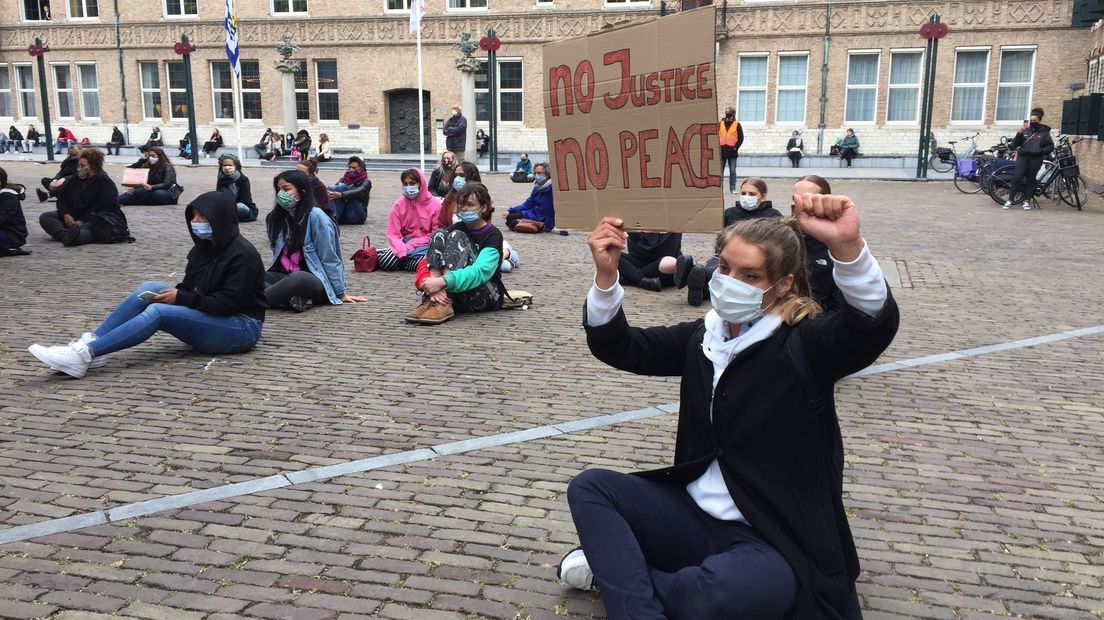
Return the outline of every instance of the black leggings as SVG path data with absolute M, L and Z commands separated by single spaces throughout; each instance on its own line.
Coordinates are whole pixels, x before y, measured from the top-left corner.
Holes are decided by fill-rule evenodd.
M 300 271 L 289 274 L 267 271 L 265 275 L 266 288 L 265 293 L 271 307 L 287 307 L 290 299 L 296 296 L 311 300 L 316 304 L 330 303 L 323 284 L 318 277 L 308 271 Z
M 852 165 L 852 159 L 856 157 L 857 153 L 856 149 L 852 147 L 842 147 L 840 158 L 847 162 L 848 167 Z
M 799 162 L 802 157 L 802 153 L 795 151 L 788 152 L 788 156 L 792 164 L 792 167 L 796 168 L 799 167 Z
M 93 243 L 93 237 L 91 224 L 86 222 L 79 225 L 66 226 L 62 216 L 55 211 L 49 211 L 41 214 L 39 219 L 41 227 L 54 239 L 61 242 L 66 246 L 73 246 Z
M 1015 179 L 1012 184 L 1013 190 L 1009 197 L 1009 202 L 1028 201 L 1034 198 L 1037 184 L 1037 176 L 1043 162 L 1043 156 L 1034 156 L 1018 155 L 1015 161 Z
M 663 286 L 670 286 L 674 284 L 673 274 L 667 274 L 659 272 L 659 266 L 662 259 L 655 260 L 633 256 L 624 252 L 620 256 L 618 267 L 621 281 L 625 284 L 638 287 L 644 278 L 650 278 L 659 277 Z

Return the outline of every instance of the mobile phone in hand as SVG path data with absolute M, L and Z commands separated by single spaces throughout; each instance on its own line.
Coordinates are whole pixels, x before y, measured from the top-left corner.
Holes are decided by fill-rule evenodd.
M 151 291 L 143 291 L 136 296 L 141 299 L 148 302 L 152 301 L 159 293 Z

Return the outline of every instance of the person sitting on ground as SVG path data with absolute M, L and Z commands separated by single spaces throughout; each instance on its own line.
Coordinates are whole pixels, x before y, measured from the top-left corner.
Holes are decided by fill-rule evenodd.
M 141 187 L 131 187 L 119 197 L 119 201 L 123 206 L 138 205 L 176 205 L 183 188 L 177 182 L 176 169 L 161 147 L 151 147 L 148 152 L 147 160 L 149 165 L 149 172 L 146 183 Z
M 251 222 L 257 219 L 259 210 L 254 203 L 251 193 L 251 184 L 249 179 L 242 171 L 241 162 L 233 154 L 225 153 L 219 157 L 219 170 L 216 182 L 216 191 L 226 192 L 234 198 L 238 222 Z
M 362 159 L 357 156 L 351 156 L 348 160 L 348 167 L 346 172 L 338 183 L 328 187 L 328 195 L 333 212 L 339 224 L 348 224 L 359 225 L 365 223 L 372 184 L 367 175 Z
M 469 182 L 476 182 L 481 183 L 481 175 L 476 165 L 470 162 L 462 162 L 453 168 L 451 176 L 448 182 L 451 189 L 442 200 L 442 205 L 438 220 L 438 228 L 446 229 L 458 222 L 456 196 Z
M 442 153 L 439 164 L 431 173 L 428 184 L 431 193 L 440 198 L 444 198 L 451 189 L 450 181 L 455 163 L 455 155 L 450 151 L 446 151 Z
M 846 161 L 846 168 L 851 168 L 853 159 L 859 155 L 859 141 L 852 128 L 847 128 L 845 136 L 840 144 L 841 149 L 840 154 L 840 159 Z
M 17 152 L 21 150 L 24 142 L 23 134 L 13 125 L 11 125 L 7 133 L 7 139 L 8 141 L 7 146 L 9 151 L 13 152 Z
M 794 130 L 786 146 L 787 153 L 793 168 L 799 168 L 799 163 L 803 156 L 803 140 L 800 135 L 800 131 Z
M 348 294 L 337 228 L 329 216 L 315 206 L 308 176 L 297 170 L 288 170 L 276 175 L 273 185 L 276 191 L 275 205 L 266 218 L 266 229 L 274 260 L 265 274 L 265 292 L 271 308 L 289 308 L 297 312 L 307 311 L 312 305 L 366 302 L 366 298 Z
M 322 163 L 332 160 L 332 146 L 326 133 L 321 133 L 319 137 L 319 143 L 317 149 L 317 154 L 315 158 L 317 162 Z
M 55 155 L 60 154 L 62 150 L 70 148 L 78 143 L 78 141 L 75 135 L 68 129 L 63 127 L 59 127 L 54 151 Z
M 26 197 L 25 185 L 9 183 L 8 173 L 0 167 L 0 257 L 29 254 L 31 252 L 21 249 L 28 237 L 28 231 L 21 203 Z
M 151 134 L 145 145 L 149 148 L 158 147 L 164 147 L 162 135 L 160 127 L 155 127 L 151 132 Z
M 78 161 L 81 151 L 81 147 L 73 146 L 68 149 L 66 158 L 60 163 L 58 172 L 52 177 L 43 177 L 39 180 L 43 188 L 36 188 L 36 193 L 40 202 L 46 202 L 49 198 L 54 196 L 54 190 L 61 185 L 61 181 L 67 177 L 73 176 L 77 173 Z
M 32 153 L 34 147 L 40 145 L 42 142 L 42 134 L 37 130 L 33 124 L 30 124 L 24 141 L 25 153 Z
M 416 168 L 410 168 L 400 174 L 403 195 L 394 202 L 388 219 L 387 232 L 389 247 L 378 251 L 378 270 L 383 271 L 415 271 L 419 260 L 427 254 L 431 234 L 436 230 L 441 206 L 440 200 L 429 193 L 425 178 L 421 170 Z
M 794 197 L 800 227 L 829 246 L 846 304 L 843 310 L 822 315 L 810 295 L 801 240 L 796 227 L 776 217 L 747 220 L 725 230 L 718 240 L 722 264 L 710 282 L 715 307 L 702 319 L 667 327 L 633 328 L 627 320 L 616 272 L 625 236 L 621 220 L 606 217 L 588 238 L 596 272 L 584 309 L 586 336 L 592 354 L 608 366 L 641 376 L 682 376 L 673 466 L 637 475 L 600 469 L 583 470 L 567 487 L 567 502 L 582 546 L 564 556 L 557 575 L 570 586 L 599 591 L 609 619 L 670 618 L 860 618 L 862 614 L 855 586 L 860 567 L 843 500 L 844 450 L 834 400 L 835 383 L 873 363 L 897 334 L 900 316 L 878 264 L 860 234 L 858 211 L 850 197 L 809 195 Z
M 406 316 L 406 321 L 427 324 L 439 324 L 450 320 L 457 312 L 470 313 L 498 310 L 506 291 L 501 281 L 500 268 L 503 257 L 503 235 L 490 221 L 494 210 L 488 190 L 482 183 L 470 182 L 457 192 L 458 214 L 461 221 L 446 229 L 440 229 L 433 233 L 425 260 L 420 262 L 414 285 L 423 293 L 423 302 Z
M 652 291 L 660 291 L 663 287 L 674 285 L 673 275 L 675 271 L 677 258 L 682 255 L 681 249 L 682 233 L 664 233 L 634 232 L 629 233 L 627 251 L 620 254 L 619 270 L 621 283 Z
M 114 147 L 115 155 L 120 155 L 121 146 L 125 145 L 126 140 L 123 134 L 117 126 L 112 126 L 112 134 L 110 139 L 106 144 L 107 155 L 112 155 L 112 150 Z
M 224 143 L 223 139 L 219 131 L 216 127 L 212 132 L 212 133 L 208 141 L 205 142 L 202 149 L 205 158 L 208 158 L 219 149 L 223 147 Z
M 537 163 L 533 168 L 533 182 L 534 186 L 528 198 L 521 204 L 509 209 L 505 215 L 507 227 L 511 230 L 516 230 L 518 221 L 523 219 L 531 220 L 543 223 L 542 232 L 549 232 L 555 228 L 555 216 L 552 187 L 551 171 L 548 162 Z
M 724 228 L 744 220 L 771 217 L 782 217 L 782 213 L 773 208 L 771 201 L 767 200 L 767 183 L 760 178 L 748 178 L 743 181 L 740 188 L 740 196 L 738 205 L 725 209 L 723 215 Z M 700 306 L 707 295 L 706 287 L 718 265 L 719 255 L 715 253 L 704 265 L 696 265 L 692 256 L 687 254 L 677 257 L 674 284 L 678 289 L 688 286 L 687 303 L 692 306 Z
M 206 192 L 188 205 L 184 214 L 193 246 L 188 254 L 183 280 L 175 286 L 155 281 L 144 282 L 124 299 L 93 332 L 86 332 L 71 344 L 52 347 L 32 345 L 29 349 L 32 354 L 51 368 L 77 378 L 83 378 L 89 369 L 102 366 L 108 355 L 144 342 L 159 331 L 164 331 L 205 355 L 218 356 L 243 353 L 253 349 L 261 336 L 267 301 L 264 294 L 264 267 L 258 250 L 240 234 L 233 199 L 224 192 Z
M 318 168 L 317 163 L 313 160 L 308 159 L 298 163 L 296 169 L 308 176 L 310 180 L 312 193 L 315 200 L 315 206 L 323 210 L 331 219 L 336 226 L 337 221 L 330 204 L 328 191 L 325 185 L 317 176 Z
M 307 129 L 300 129 L 295 136 L 291 147 L 298 152 L 300 161 L 308 158 L 312 140 Z
M 509 273 L 520 267 L 521 258 L 517 251 L 509 242 L 504 240 L 503 243 L 503 248 L 504 256 L 500 266 L 500 271 L 503 273 Z
M 532 182 L 534 179 L 532 168 L 532 164 L 527 153 L 523 153 L 516 165 L 514 171 L 511 175 L 511 181 L 515 183 L 523 183 Z
M 97 148 L 80 149 L 77 161 L 77 172 L 73 175 L 65 177 L 50 192 L 57 197 L 56 211 L 41 213 L 39 220 L 41 226 L 50 237 L 68 247 L 92 243 L 105 244 L 135 241 L 130 235 L 125 216 L 120 208 L 117 187 L 103 167 L 104 155 Z

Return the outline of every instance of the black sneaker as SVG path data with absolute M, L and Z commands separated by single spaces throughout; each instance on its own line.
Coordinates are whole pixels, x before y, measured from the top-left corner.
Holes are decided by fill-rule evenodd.
M 676 258 L 676 268 L 673 276 L 674 284 L 677 289 L 682 289 L 687 283 L 687 279 L 690 272 L 694 266 L 694 260 L 692 256 L 687 254 L 683 254 Z
M 293 296 L 288 301 L 288 307 L 299 314 L 310 309 L 312 303 L 310 299 L 300 296 Z
M 660 277 L 653 277 L 649 278 L 643 278 L 638 286 L 643 289 L 658 292 L 662 290 L 662 283 Z
M 36 193 L 38 198 L 40 202 L 46 202 L 49 197 L 48 193 L 41 188 L 36 188 Z
M 692 306 L 700 306 L 704 299 L 706 287 L 709 275 L 708 269 L 701 265 L 695 265 L 691 270 L 687 279 L 687 286 L 688 290 L 687 297 L 687 303 Z

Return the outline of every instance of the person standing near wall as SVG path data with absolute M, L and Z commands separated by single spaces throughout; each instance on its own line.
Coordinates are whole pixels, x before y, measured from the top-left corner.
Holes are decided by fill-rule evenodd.
M 446 137 L 446 149 L 455 154 L 455 161 L 458 163 L 463 161 L 466 147 L 467 127 L 467 121 L 461 112 L 461 105 L 458 103 L 452 107 L 452 116 L 444 123 L 443 132 Z
M 719 121 L 718 131 L 721 149 L 722 174 L 727 165 L 729 172 L 729 189 L 732 194 L 737 194 L 737 178 L 736 167 L 739 149 L 743 142 L 744 138 L 741 125 L 735 117 L 735 108 L 730 106 L 725 109 L 725 117 Z
M 1031 201 L 1035 195 L 1036 181 L 1043 160 L 1054 148 L 1054 143 L 1050 133 L 1050 127 L 1041 123 L 1044 113 L 1042 108 L 1036 107 L 1031 110 L 1028 126 L 1016 134 L 1012 145 L 1017 148 L 1015 167 L 1015 178 L 1012 184 L 1013 190 L 1002 207 L 1009 210 L 1017 196 L 1022 196 L 1022 206 L 1024 210 L 1031 210 Z

